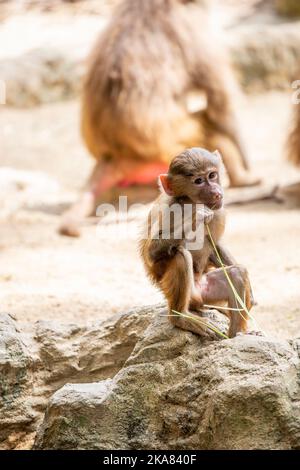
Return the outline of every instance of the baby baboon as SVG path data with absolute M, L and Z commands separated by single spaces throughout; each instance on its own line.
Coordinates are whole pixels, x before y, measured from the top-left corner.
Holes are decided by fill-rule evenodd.
M 122 0 L 112 19 L 100 37 L 91 56 L 89 67 L 84 86 L 82 104 L 82 132 L 86 145 L 97 162 L 82 199 L 65 214 L 61 228 L 61 234 L 78 235 L 78 222 L 93 211 L 96 201 L 105 190 L 118 186 L 122 187 L 137 184 L 154 184 L 159 173 L 165 172 L 172 156 L 187 147 L 200 145 L 212 150 L 217 148 L 221 151 L 231 186 L 253 185 L 259 182 L 249 171 L 232 104 L 231 92 L 234 82 L 223 51 L 219 49 L 210 29 L 206 10 L 195 0 Z M 206 102 L 203 110 L 190 108 L 191 97 L 196 95 Z
M 202 317 L 200 323 L 197 313 L 206 304 L 213 304 L 220 301 L 225 301 L 230 309 L 227 313 L 230 319 L 229 337 L 233 337 L 240 332 L 247 333 L 248 312 L 240 314 L 236 311 L 237 303 L 223 269 L 219 267 L 208 232 L 212 234 L 212 238 L 217 245 L 228 274 L 234 284 L 240 298 L 244 298 L 248 310 L 252 308 L 253 303 L 251 286 L 246 269 L 236 263 L 233 257 L 220 243 L 225 227 L 225 211 L 223 205 L 223 191 L 220 179 L 222 164 L 221 156 L 217 151 L 212 153 L 200 148 L 192 148 L 184 151 L 172 160 L 167 174 L 159 176 L 163 192 L 153 205 L 144 228 L 140 245 L 141 253 L 147 273 L 151 279 L 163 292 L 168 302 L 169 316 L 172 323 L 179 327 L 196 333 L 202 336 L 217 336 L 209 327 L 210 323 L 208 319 Z M 209 270 L 210 264 L 214 264 L 218 269 Z M 210 228 L 196 232 L 200 229 L 204 229 L 203 222 Z M 192 239 L 193 245 L 188 244 Z M 180 316 L 178 312 L 185 316 Z

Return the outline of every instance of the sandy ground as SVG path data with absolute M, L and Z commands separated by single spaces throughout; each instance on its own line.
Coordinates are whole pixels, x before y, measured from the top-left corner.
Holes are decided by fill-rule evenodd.
M 71 199 L 83 183 L 93 164 L 80 141 L 78 130 L 78 103 L 69 103 L 50 105 L 25 111 L 2 108 L 0 114 L 1 166 L 20 170 L 41 171 L 59 183 L 61 187 L 50 201 L 47 184 L 36 196 L 30 210 L 19 207 L 18 201 L 23 189 L 21 185 L 6 194 L 6 202 L 9 209 L 0 219 L 0 292 L 1 310 L 14 314 L 21 321 L 45 319 L 55 319 L 61 322 L 74 321 L 79 324 L 92 319 L 105 318 L 114 312 L 123 311 L 135 305 L 151 304 L 160 300 L 161 296 L 146 278 L 137 252 L 135 239 L 126 235 L 125 226 L 107 225 L 90 225 L 84 227 L 82 237 L 78 239 L 69 239 L 57 235 L 56 230 L 62 203 Z M 257 320 L 267 333 L 285 337 L 299 336 L 300 318 L 300 214 L 298 209 L 266 201 L 245 206 L 228 208 L 227 243 L 237 259 L 248 267 L 258 303 L 253 312 Z M 299 176 L 283 161 L 283 146 L 290 114 L 290 96 L 281 92 L 244 98 L 241 109 L 241 118 L 248 147 L 254 166 L 268 182 L 284 182 Z M 129 224 L 133 230 L 140 222 L 136 220 Z

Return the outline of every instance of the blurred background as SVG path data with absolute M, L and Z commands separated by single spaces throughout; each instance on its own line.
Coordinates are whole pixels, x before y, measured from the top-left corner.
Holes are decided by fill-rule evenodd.
M 81 140 L 79 131 L 81 82 L 86 69 L 86 58 L 98 35 L 108 22 L 119 0 L 0 0 L 0 80 L 6 85 L 6 103 L 0 105 L 0 309 L 12 313 L 21 321 L 45 319 L 81 322 L 105 317 L 132 307 L 161 301 L 161 295 L 147 280 L 133 240 L 122 237 L 113 224 L 105 224 L 96 230 L 95 224 L 85 224 L 81 238 L 75 239 L 61 237 L 56 231 L 61 211 L 76 199 L 91 170 L 93 162 Z M 263 178 L 267 186 L 296 182 L 300 175 L 285 159 L 286 141 L 291 124 L 293 90 L 291 86 L 300 68 L 300 2 L 289 0 L 207 0 L 211 23 L 229 49 L 231 63 L 242 91 L 238 99 L 239 118 L 253 167 Z M 280 337 L 297 337 L 300 324 L 300 212 L 298 206 L 267 200 L 248 204 L 229 207 L 226 241 L 237 260 L 248 267 L 258 305 L 253 313 L 265 330 Z M 228 189 L 228 199 L 237 193 Z

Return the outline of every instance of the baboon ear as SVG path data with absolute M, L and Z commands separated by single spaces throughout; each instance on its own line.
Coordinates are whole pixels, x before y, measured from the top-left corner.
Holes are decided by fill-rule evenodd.
M 212 153 L 215 155 L 219 158 L 222 163 L 223 161 L 222 156 L 220 152 L 217 150 L 216 150 Z
M 222 180 L 222 176 L 223 178 L 225 174 L 227 174 L 224 164 L 223 159 L 221 153 L 217 150 L 216 150 L 212 153 L 217 156 L 219 160 L 219 169 L 221 178 Z
M 161 189 L 168 195 L 172 197 L 173 193 L 168 175 L 166 174 L 160 174 L 159 177 L 159 181 Z

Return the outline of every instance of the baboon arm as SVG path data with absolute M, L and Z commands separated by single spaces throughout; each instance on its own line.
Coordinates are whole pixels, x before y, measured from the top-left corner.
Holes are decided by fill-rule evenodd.
M 229 251 L 222 244 L 218 243 L 216 246 L 222 261 L 225 266 L 237 265 L 237 263 L 235 259 Z M 210 256 L 209 260 L 216 268 L 220 267 L 220 263 L 218 258 L 216 254 L 213 252 Z

